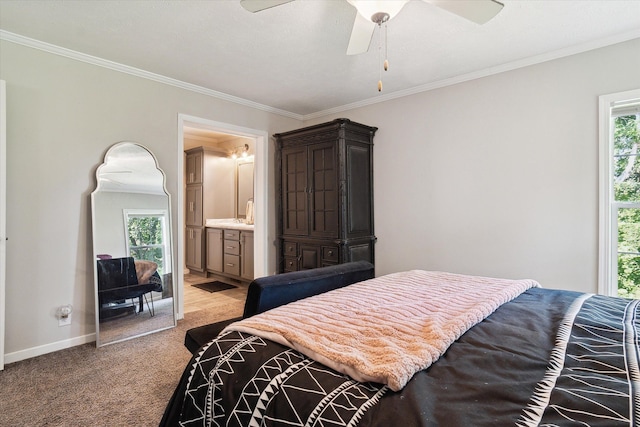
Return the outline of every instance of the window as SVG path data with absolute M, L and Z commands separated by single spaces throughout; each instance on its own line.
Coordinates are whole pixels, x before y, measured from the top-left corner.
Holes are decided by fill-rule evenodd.
M 167 212 L 161 210 L 157 211 L 149 210 L 124 210 L 127 251 L 128 255 L 138 260 L 147 260 L 152 261 L 158 264 L 158 272 L 161 276 L 171 271 L 170 261 L 165 263 L 166 256 L 169 252 L 168 245 Z
M 600 177 L 600 258 L 599 292 L 603 294 L 640 299 L 640 90 L 628 92 L 600 97 L 600 142 L 601 146 Z

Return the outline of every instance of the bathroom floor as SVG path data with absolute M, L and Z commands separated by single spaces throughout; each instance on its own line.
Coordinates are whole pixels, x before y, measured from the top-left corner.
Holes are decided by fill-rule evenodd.
M 184 314 L 204 309 L 219 307 L 223 307 L 231 302 L 245 301 L 248 287 L 248 283 L 239 282 L 216 277 L 206 277 L 190 274 L 184 275 Z M 191 285 L 214 281 L 217 280 L 234 285 L 236 288 L 215 292 L 210 292 L 197 288 Z

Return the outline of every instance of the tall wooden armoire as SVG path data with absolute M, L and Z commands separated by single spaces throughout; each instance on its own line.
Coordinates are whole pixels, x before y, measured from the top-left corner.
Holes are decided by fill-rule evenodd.
M 373 188 L 373 139 L 377 128 L 356 123 L 346 119 L 337 119 L 330 122 L 274 135 L 276 140 L 276 162 L 278 166 L 277 188 L 278 236 L 278 272 L 296 271 L 353 261 L 364 260 L 374 263 L 375 257 L 374 247 L 376 240 L 374 233 Z

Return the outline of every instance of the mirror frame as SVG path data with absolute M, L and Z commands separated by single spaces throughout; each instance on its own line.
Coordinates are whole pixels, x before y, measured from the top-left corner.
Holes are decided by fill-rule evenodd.
M 173 328 L 177 326 L 176 280 L 174 276 L 176 273 L 176 257 L 174 251 L 171 206 L 171 196 L 166 187 L 166 176 L 164 172 L 160 167 L 158 161 L 153 152 L 143 145 L 136 142 L 127 141 L 123 141 L 112 145 L 107 151 L 104 156 L 103 161 L 97 168 L 95 173 L 96 179 L 96 188 L 91 194 L 92 243 L 93 253 L 92 262 L 93 266 L 95 313 L 95 325 L 96 347 L 100 347 L 132 339 L 153 333 Z M 96 246 L 97 227 L 96 218 L 96 195 L 102 190 L 101 185 L 100 172 L 107 163 L 110 156 L 121 147 L 131 145 L 138 147 L 143 150 L 153 159 L 156 168 L 162 178 L 162 190 L 167 198 L 166 220 L 167 240 L 167 253 L 170 258 L 171 274 L 172 322 L 170 325 L 153 329 L 121 338 L 106 342 L 100 339 L 100 305 L 98 295 L 98 272 L 97 265 L 98 255 L 102 253 Z M 125 208 L 122 213 L 124 216 L 125 210 L 138 209 L 140 208 Z

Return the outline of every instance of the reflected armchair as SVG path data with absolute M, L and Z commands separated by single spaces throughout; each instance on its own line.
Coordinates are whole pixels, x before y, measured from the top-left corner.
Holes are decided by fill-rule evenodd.
M 116 308 L 121 303 L 129 299 L 138 298 L 138 312 L 143 312 L 143 297 L 152 316 L 154 316 L 153 298 L 151 295 L 151 307 L 145 294 L 155 291 L 162 292 L 162 281 L 157 271 L 157 264 L 153 263 L 155 267 L 135 261 L 133 257 L 122 258 L 104 259 L 97 260 L 98 292 L 98 299 L 101 312 L 114 307 L 107 307 L 111 304 Z M 136 269 L 137 264 L 143 267 Z

